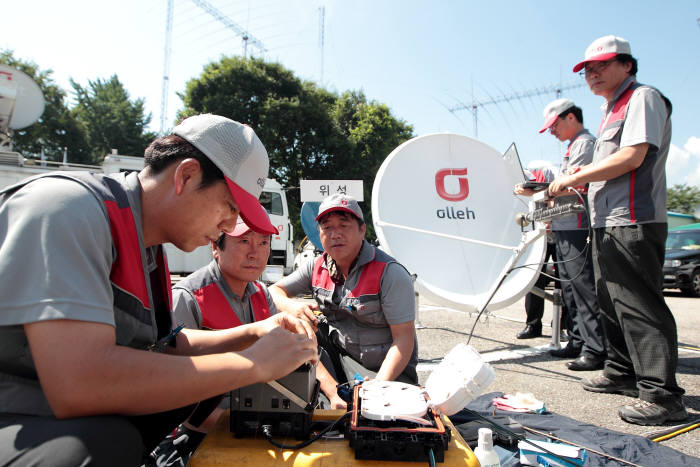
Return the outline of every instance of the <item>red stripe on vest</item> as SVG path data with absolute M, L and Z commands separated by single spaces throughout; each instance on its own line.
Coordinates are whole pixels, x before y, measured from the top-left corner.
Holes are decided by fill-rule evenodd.
M 630 201 L 629 203 L 630 215 L 630 219 L 631 223 L 636 223 L 635 206 L 634 200 L 635 188 L 635 183 L 636 169 L 630 172 L 629 193 L 629 197 Z
M 232 308 L 221 290 L 216 283 L 212 283 L 204 287 L 193 292 L 202 313 L 202 326 L 211 329 L 227 329 L 239 326 L 243 324 Z M 257 290 L 250 298 L 253 314 L 255 321 L 259 321 L 270 317 L 270 312 L 265 294 L 262 288 L 259 284 L 255 283 Z
M 629 102 L 634 92 L 638 86 L 635 86 L 633 81 L 628 88 L 624 91 L 618 100 L 617 100 L 607 121 L 606 127 L 610 125 L 611 123 L 625 119 Z M 636 219 L 634 203 L 635 193 L 634 189 L 636 169 L 629 172 L 630 176 L 629 191 L 629 198 L 630 220 L 632 223 L 636 223 Z M 604 115 L 599 131 L 599 137 L 603 128 L 603 124 L 606 123 L 606 119 Z
M 267 300 L 267 298 L 261 285 L 257 283 L 253 283 L 257 289 L 257 292 L 250 297 L 251 304 L 255 321 L 260 321 L 265 319 L 271 316 Z
M 603 116 L 599 129 L 598 135 L 600 138 L 603 125 L 607 126 L 612 123 L 621 120 L 625 119 L 629 101 L 633 93 L 637 87 L 631 87 L 635 83 L 630 83 L 630 87 L 624 91 L 614 105 L 612 112 Z
M 104 202 L 108 213 L 113 242 L 117 251 L 117 258 L 111 269 L 110 280 L 118 287 L 134 295 L 146 308 L 150 308 L 149 299 L 146 284 L 144 280 L 144 273 L 137 236 L 135 235 L 136 227 L 130 207 L 119 208 L 115 201 L 105 200 Z M 171 290 L 168 284 L 168 288 L 163 290 Z M 172 300 L 170 295 L 170 305 Z
M 350 292 L 347 297 L 356 298 L 363 295 L 372 295 L 380 293 L 380 281 L 387 263 L 372 260 L 371 262 L 364 265 L 357 284 Z M 328 272 L 327 268 L 322 267 L 325 261 L 325 255 L 316 259 L 313 272 L 312 281 L 312 285 L 330 291 L 334 289 L 334 284 Z

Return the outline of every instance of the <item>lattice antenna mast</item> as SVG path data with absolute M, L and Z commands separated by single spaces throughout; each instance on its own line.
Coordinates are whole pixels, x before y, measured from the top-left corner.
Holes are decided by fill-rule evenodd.
M 169 74 L 171 51 L 172 28 L 173 18 L 173 6 L 174 0 L 167 0 L 166 22 L 165 35 L 164 58 L 163 80 L 162 87 L 161 103 L 160 126 L 159 132 L 162 136 L 165 132 L 165 128 L 167 115 L 169 84 Z
M 320 84 L 323 85 L 324 69 L 324 47 L 325 25 L 325 6 L 318 7 L 319 13 L 319 37 L 320 59 Z
M 500 103 L 507 102 L 549 94 L 555 94 L 558 99 L 563 91 L 583 87 L 587 84 L 580 82 L 572 82 L 564 85 L 552 85 L 541 88 L 537 88 L 521 92 L 517 92 L 510 95 L 504 95 L 496 97 L 492 97 L 482 100 L 474 101 L 470 104 L 461 103 L 458 105 L 453 106 L 447 109 L 452 113 L 463 110 L 467 110 L 472 113 L 474 121 L 474 128 L 475 138 L 478 137 L 478 121 L 477 117 L 479 108 L 491 105 L 496 105 Z
M 247 48 L 249 44 L 259 50 L 261 54 L 264 54 L 267 50 L 259 39 L 256 38 L 245 29 L 233 21 L 208 2 L 204 0 L 191 0 L 197 5 L 234 32 L 242 38 L 244 57 L 247 57 Z

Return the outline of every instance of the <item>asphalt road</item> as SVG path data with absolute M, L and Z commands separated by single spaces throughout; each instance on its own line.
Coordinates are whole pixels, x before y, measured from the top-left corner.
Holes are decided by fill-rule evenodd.
M 551 339 L 551 328 L 545 324 L 542 338 L 518 340 L 514 337 L 524 326 L 524 298 L 514 304 L 494 312 L 485 319 L 481 318 L 469 343 L 485 357 L 498 358 L 491 352 L 504 351 L 523 352 L 526 356 L 508 354 L 490 363 L 495 371 L 495 379 L 485 392 L 497 391 L 507 393 L 528 392 L 544 402 L 549 411 L 580 421 L 624 433 L 644 435 L 664 427 L 647 427 L 628 424 L 618 417 L 617 408 L 634 400 L 620 395 L 596 394 L 584 391 L 579 384 L 579 378 L 591 376 L 596 372 L 572 372 L 564 366 L 568 360 L 551 357 L 546 351 L 531 348 L 548 346 Z M 677 375 L 680 386 L 685 389 L 684 401 L 690 416 L 688 421 L 700 419 L 700 298 L 687 298 L 672 292 L 666 294 L 666 300 L 677 322 L 679 339 L 679 363 Z M 421 297 L 418 323 L 424 326 L 417 329 L 419 349 L 419 380 L 422 385 L 429 375 L 433 365 L 458 343 L 466 342 L 476 315 L 436 306 Z M 700 428 L 662 442 L 666 446 L 692 456 L 700 457 Z M 546 302 L 543 323 L 550 323 L 552 310 L 551 302 Z

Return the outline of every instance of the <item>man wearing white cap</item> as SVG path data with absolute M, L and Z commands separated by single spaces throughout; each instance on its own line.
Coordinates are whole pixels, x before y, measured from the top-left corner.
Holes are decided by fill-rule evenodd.
M 321 325 L 319 331 L 319 342 L 330 355 L 332 364 L 325 365 L 334 371 L 336 379 L 351 381 L 357 371 L 362 377 L 372 377 L 382 380 L 397 380 L 417 384 L 417 349 L 414 326 L 415 314 L 415 297 L 412 279 L 406 269 L 394 259 L 365 240 L 365 227 L 362 211 L 354 197 L 334 193 L 320 204 L 317 218 L 321 242 L 324 248 L 324 254 L 271 286 L 270 291 L 279 309 L 306 319 L 317 326 L 318 322 L 314 312 L 320 310 L 327 321 L 327 326 Z M 290 299 L 298 295 L 311 292 L 316 304 L 307 304 Z
M 563 297 L 569 314 L 570 325 L 569 330 L 570 337 L 566 347 L 562 349 L 549 351 L 552 355 L 562 357 L 579 357 L 566 365 L 571 371 L 588 371 L 602 369 L 605 356 L 605 348 L 596 295 L 591 250 L 588 246 L 588 235 L 589 225 L 587 216 L 580 213 L 552 218 L 551 225 L 556 247 L 557 267 L 562 284 Z M 571 169 L 590 164 L 593 158 L 595 139 L 584 127 L 582 110 L 569 99 L 558 99 L 549 103 L 543 111 L 545 122 L 539 133 L 549 130 L 561 142 L 569 141 L 568 147 L 561 164 L 560 173 L 565 174 Z M 580 190 L 581 199 L 575 194 L 557 197 L 554 205 L 581 202 L 586 203 L 585 189 Z
M 671 139 L 671 102 L 656 89 L 636 82 L 637 63 L 626 40 L 611 35 L 596 39 L 586 50 L 584 60 L 574 67 L 574 72 L 582 71 L 592 92 L 604 98 L 604 114 L 595 148 L 593 163 L 576 172 L 558 178 L 549 186 L 550 193 L 559 194 L 571 187 L 589 183 L 589 199 L 592 225 L 594 229 L 593 254 L 596 286 L 606 340 L 607 354 L 603 375 L 581 381 L 585 390 L 594 392 L 623 394 L 638 397 L 638 402 L 619 408 L 619 416 L 628 423 L 655 425 L 683 420 L 688 416 L 682 400 L 683 389 L 678 386 L 675 376 L 678 356 L 676 323 L 662 295 L 664 251 L 667 232 L 665 166 Z
M 263 321 L 223 331 L 171 330 L 170 278 L 161 243 L 170 242 L 186 252 L 217 239 L 222 231 L 233 231 L 239 214 L 257 231 L 270 234 L 274 229 L 257 200 L 268 173 L 267 153 L 251 128 L 223 117 L 201 114 L 184 120 L 170 135 L 156 140 L 145 150 L 145 167 L 141 172 L 106 176 L 85 172 L 58 172 L 30 179 L 0 192 L 0 355 L 0 464 L 137 466 L 164 436 L 186 418 L 195 402 L 247 385 L 282 377 L 307 361 L 315 361 L 317 353 L 314 334 L 308 323 L 279 314 Z

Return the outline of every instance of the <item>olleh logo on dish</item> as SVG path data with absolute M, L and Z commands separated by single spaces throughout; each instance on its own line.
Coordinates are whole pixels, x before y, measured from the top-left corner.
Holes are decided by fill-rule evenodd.
M 469 193 L 469 185 L 467 177 L 467 168 L 448 168 L 438 170 L 435 176 L 435 185 L 437 194 L 443 199 L 452 202 L 462 201 L 468 197 Z M 476 219 L 476 213 L 467 207 L 461 208 L 457 208 L 448 205 L 443 209 L 436 209 L 436 216 L 441 219 L 456 219 L 465 220 Z M 457 176 L 458 188 L 458 193 L 448 193 L 445 187 L 445 179 L 449 176 Z

